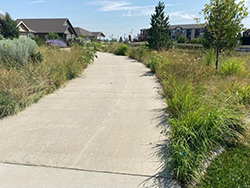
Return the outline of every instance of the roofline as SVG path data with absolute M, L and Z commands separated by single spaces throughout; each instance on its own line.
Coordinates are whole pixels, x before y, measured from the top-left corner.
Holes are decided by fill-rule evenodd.
M 22 21 L 20 21 L 17 25 L 16 27 L 19 27 L 22 23 L 26 28 L 29 32 L 31 32 L 35 33 L 37 32 L 31 29 Z

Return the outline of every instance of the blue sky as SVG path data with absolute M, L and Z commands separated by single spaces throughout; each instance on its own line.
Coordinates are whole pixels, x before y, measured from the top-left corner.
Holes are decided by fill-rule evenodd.
M 132 36 L 139 34 L 140 29 L 150 27 L 150 17 L 159 1 L 157 0 L 124 0 L 120 1 L 110 0 L 20 0 L 1 0 L 0 7 L 0 14 L 10 13 L 12 19 L 31 18 L 68 18 L 74 27 L 81 27 L 90 31 L 102 31 L 108 40 L 112 34 L 116 38 L 127 36 L 132 33 Z M 199 13 L 207 2 L 208 4 L 210 0 L 161 0 L 166 4 L 165 12 L 170 18 L 170 24 L 187 24 L 196 23 L 193 18 L 196 17 L 201 17 Z M 243 21 L 246 27 L 250 27 L 250 19 L 248 18 Z M 246 5 L 250 8 L 250 0 L 247 0 Z

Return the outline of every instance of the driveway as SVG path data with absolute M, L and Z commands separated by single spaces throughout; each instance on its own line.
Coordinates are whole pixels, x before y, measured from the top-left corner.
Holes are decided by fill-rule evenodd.
M 0 187 L 103 187 L 142 187 L 142 182 L 156 173 L 159 166 L 153 146 L 162 138 L 158 127 L 164 106 L 164 101 L 160 95 L 160 87 L 155 77 L 148 68 L 134 60 L 121 56 L 116 56 L 106 53 L 98 53 L 98 59 L 78 78 L 69 82 L 67 86 L 52 94 L 47 96 L 17 115 L 0 120 Z

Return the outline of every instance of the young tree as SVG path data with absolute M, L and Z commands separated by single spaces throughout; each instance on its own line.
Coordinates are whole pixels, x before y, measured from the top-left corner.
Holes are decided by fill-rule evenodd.
M 205 5 L 204 9 L 202 11 L 204 15 L 204 18 L 207 22 L 207 26 L 206 31 L 204 37 L 204 42 L 205 46 L 216 49 L 216 71 L 218 71 L 218 67 L 219 55 L 223 49 L 227 49 L 231 50 L 237 46 L 240 37 L 240 33 L 243 28 L 243 24 L 241 24 L 242 19 L 246 18 L 248 15 L 247 8 L 245 7 L 244 0 L 237 3 L 233 0 L 210 0 L 210 3 Z
M 165 16 L 164 10 L 165 8 L 165 6 L 163 2 L 159 2 L 157 6 L 155 8 L 155 13 L 151 15 L 151 21 L 150 25 L 151 25 L 150 29 L 148 31 L 148 39 L 149 47 L 152 49 L 158 50 L 166 49 L 168 48 L 170 43 L 169 34 L 169 16 Z
M 1 19 L 0 20 L 0 29 L 1 33 L 5 38 L 9 38 L 11 39 L 15 38 L 19 38 L 20 35 L 19 28 L 17 28 L 17 25 L 15 21 L 11 19 L 9 12 L 8 14 L 7 12 L 5 18 Z

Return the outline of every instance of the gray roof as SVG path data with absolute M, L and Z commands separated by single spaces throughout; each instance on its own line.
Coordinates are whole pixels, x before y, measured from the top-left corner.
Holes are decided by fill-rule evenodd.
M 76 27 L 74 28 L 78 36 L 79 35 L 83 35 L 85 37 L 94 37 L 94 34 L 93 36 L 92 32 L 89 31 L 78 27 Z
M 181 27 L 183 29 L 201 29 L 206 27 L 206 24 L 185 24 L 181 25 L 170 25 L 169 29 L 176 29 L 177 27 Z
M 101 32 L 92 32 L 92 34 L 96 37 L 105 37 L 105 35 Z
M 72 27 L 73 31 L 74 32 L 75 32 L 72 26 L 71 24 L 68 19 L 64 18 L 61 18 L 57 19 L 17 19 L 16 22 L 18 23 L 22 21 L 26 25 L 32 30 L 37 32 L 35 33 L 47 33 L 51 32 L 58 33 L 63 33 L 67 30 L 69 26 L 71 27 Z M 64 24 L 67 22 L 70 24 L 68 26 Z

